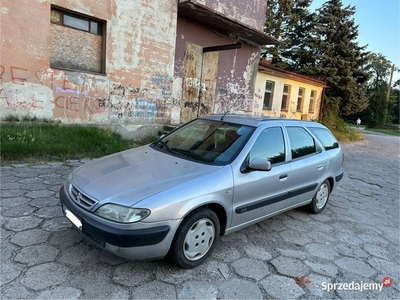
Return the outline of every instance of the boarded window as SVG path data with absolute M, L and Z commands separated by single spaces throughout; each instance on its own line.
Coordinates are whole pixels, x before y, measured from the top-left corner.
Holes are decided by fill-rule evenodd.
M 91 17 L 52 7 L 51 12 L 51 59 L 50 64 L 52 68 L 98 73 L 105 73 L 105 65 L 104 61 L 105 53 L 105 33 L 106 23 L 101 20 L 95 19 Z

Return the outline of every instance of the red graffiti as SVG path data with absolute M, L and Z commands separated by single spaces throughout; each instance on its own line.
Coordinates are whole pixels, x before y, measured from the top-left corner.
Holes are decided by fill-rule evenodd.
M 89 112 L 92 114 L 97 110 L 104 110 L 105 108 L 106 107 L 102 107 L 98 104 L 101 99 L 96 99 L 92 97 L 87 96 L 89 97 L 80 98 L 77 96 L 58 96 L 55 100 L 55 105 L 59 108 L 64 109 L 64 111 L 73 112 L 77 112 L 82 111 Z
M 44 108 L 43 103 L 43 101 L 36 99 L 35 94 L 32 95 L 31 100 L 30 102 L 23 99 L 22 92 L 16 88 L 14 93 L 15 97 L 14 99 L 10 99 L 5 90 L 4 89 L 0 89 L 0 99 L 4 99 L 6 102 L 7 107 L 14 110 L 21 109 L 27 110 L 36 109 L 42 109 Z
M 4 73 L 6 68 L 4 66 L 0 66 L 1 71 L 0 74 L 0 79 L 1 83 L 3 78 L 2 77 Z
M 37 94 L 33 94 L 31 98 L 32 102 L 31 107 L 32 105 L 32 108 L 44 109 L 44 105 L 42 104 L 45 103 L 41 100 L 36 99 L 36 95 L 43 95 L 43 93 L 39 93 Z
M 68 76 L 65 76 L 62 87 L 63 90 L 76 91 L 77 91 L 76 86 L 73 82 L 68 80 L 67 77 Z
M 24 85 L 24 81 L 25 82 L 29 81 L 24 77 L 20 77 L 23 75 L 21 74 L 17 74 L 21 72 L 19 71 L 23 71 L 27 72 L 28 70 L 23 68 L 13 67 L 10 68 L 11 74 L 11 81 L 16 84 Z
M 44 85 L 42 80 L 40 80 L 42 79 L 38 77 L 40 76 L 38 76 L 41 71 L 37 71 L 35 74 L 35 77 L 39 80 L 40 84 L 39 86 L 42 87 Z

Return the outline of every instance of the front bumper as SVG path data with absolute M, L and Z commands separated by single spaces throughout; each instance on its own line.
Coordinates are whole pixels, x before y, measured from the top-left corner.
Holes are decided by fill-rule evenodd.
M 116 226 L 112 226 L 113 222 L 105 221 L 104 223 L 98 220 L 100 218 L 94 216 L 92 212 L 87 211 L 77 206 L 71 199 L 63 185 L 60 190 L 60 195 L 61 205 L 64 215 L 68 215 L 71 222 L 71 213 L 78 221 L 82 225 L 78 228 L 83 237 L 95 245 L 116 255 L 131 259 L 156 259 L 164 257 L 167 254 L 175 232 L 180 222 L 174 220 L 165 222 L 162 224 L 145 224 L 141 222 L 130 224 L 116 224 Z M 133 230 L 132 226 L 139 227 Z

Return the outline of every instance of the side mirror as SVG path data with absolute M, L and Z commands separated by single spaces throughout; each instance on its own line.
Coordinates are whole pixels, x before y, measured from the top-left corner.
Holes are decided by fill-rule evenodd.
M 250 163 L 248 166 L 248 169 L 254 170 L 265 171 L 270 171 L 272 167 L 271 162 L 265 159 L 259 158 L 254 158 Z

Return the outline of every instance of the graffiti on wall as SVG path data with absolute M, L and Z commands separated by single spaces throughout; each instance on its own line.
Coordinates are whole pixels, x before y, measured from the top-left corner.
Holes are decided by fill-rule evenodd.
M 189 78 L 185 78 L 185 83 L 187 88 L 193 88 L 197 90 L 199 90 L 203 92 L 206 92 L 206 84 L 203 82 L 198 78 L 187 77 Z
M 0 105 L 6 109 L 5 114 L 13 112 L 17 114 L 34 114 L 41 110 L 46 111 L 49 118 L 79 119 L 83 121 L 91 121 L 94 115 L 99 115 L 103 122 L 124 119 L 124 123 L 147 123 L 164 120 L 169 117 L 172 89 L 172 77 L 157 74 L 152 75 L 148 87 L 137 87 L 130 85 L 125 86 L 118 83 L 111 82 L 103 76 L 93 75 L 49 69 L 32 72 L 25 68 L 0 66 Z
M 29 70 L 24 68 L 14 67 L 13 66 L 7 69 L 6 67 L 1 65 L 0 68 L 0 101 L 5 103 L 5 107 L 13 110 L 22 109 L 28 111 L 42 109 L 44 108 L 43 93 L 36 91 L 29 94 L 29 97 L 26 97 L 23 87 L 29 80 L 23 74 Z M 3 84 L 4 79 L 7 75 L 10 79 L 11 84 L 12 82 L 12 87 L 8 88 Z M 36 80 L 36 85 L 39 86 L 44 85 Z
M 219 88 L 217 96 L 218 102 L 217 100 L 218 105 L 216 108 L 216 113 L 224 113 L 231 110 L 233 107 L 237 111 L 243 111 L 247 112 L 251 110 L 249 110 L 250 99 L 252 98 L 247 88 L 237 83 L 228 83 L 225 88 Z

